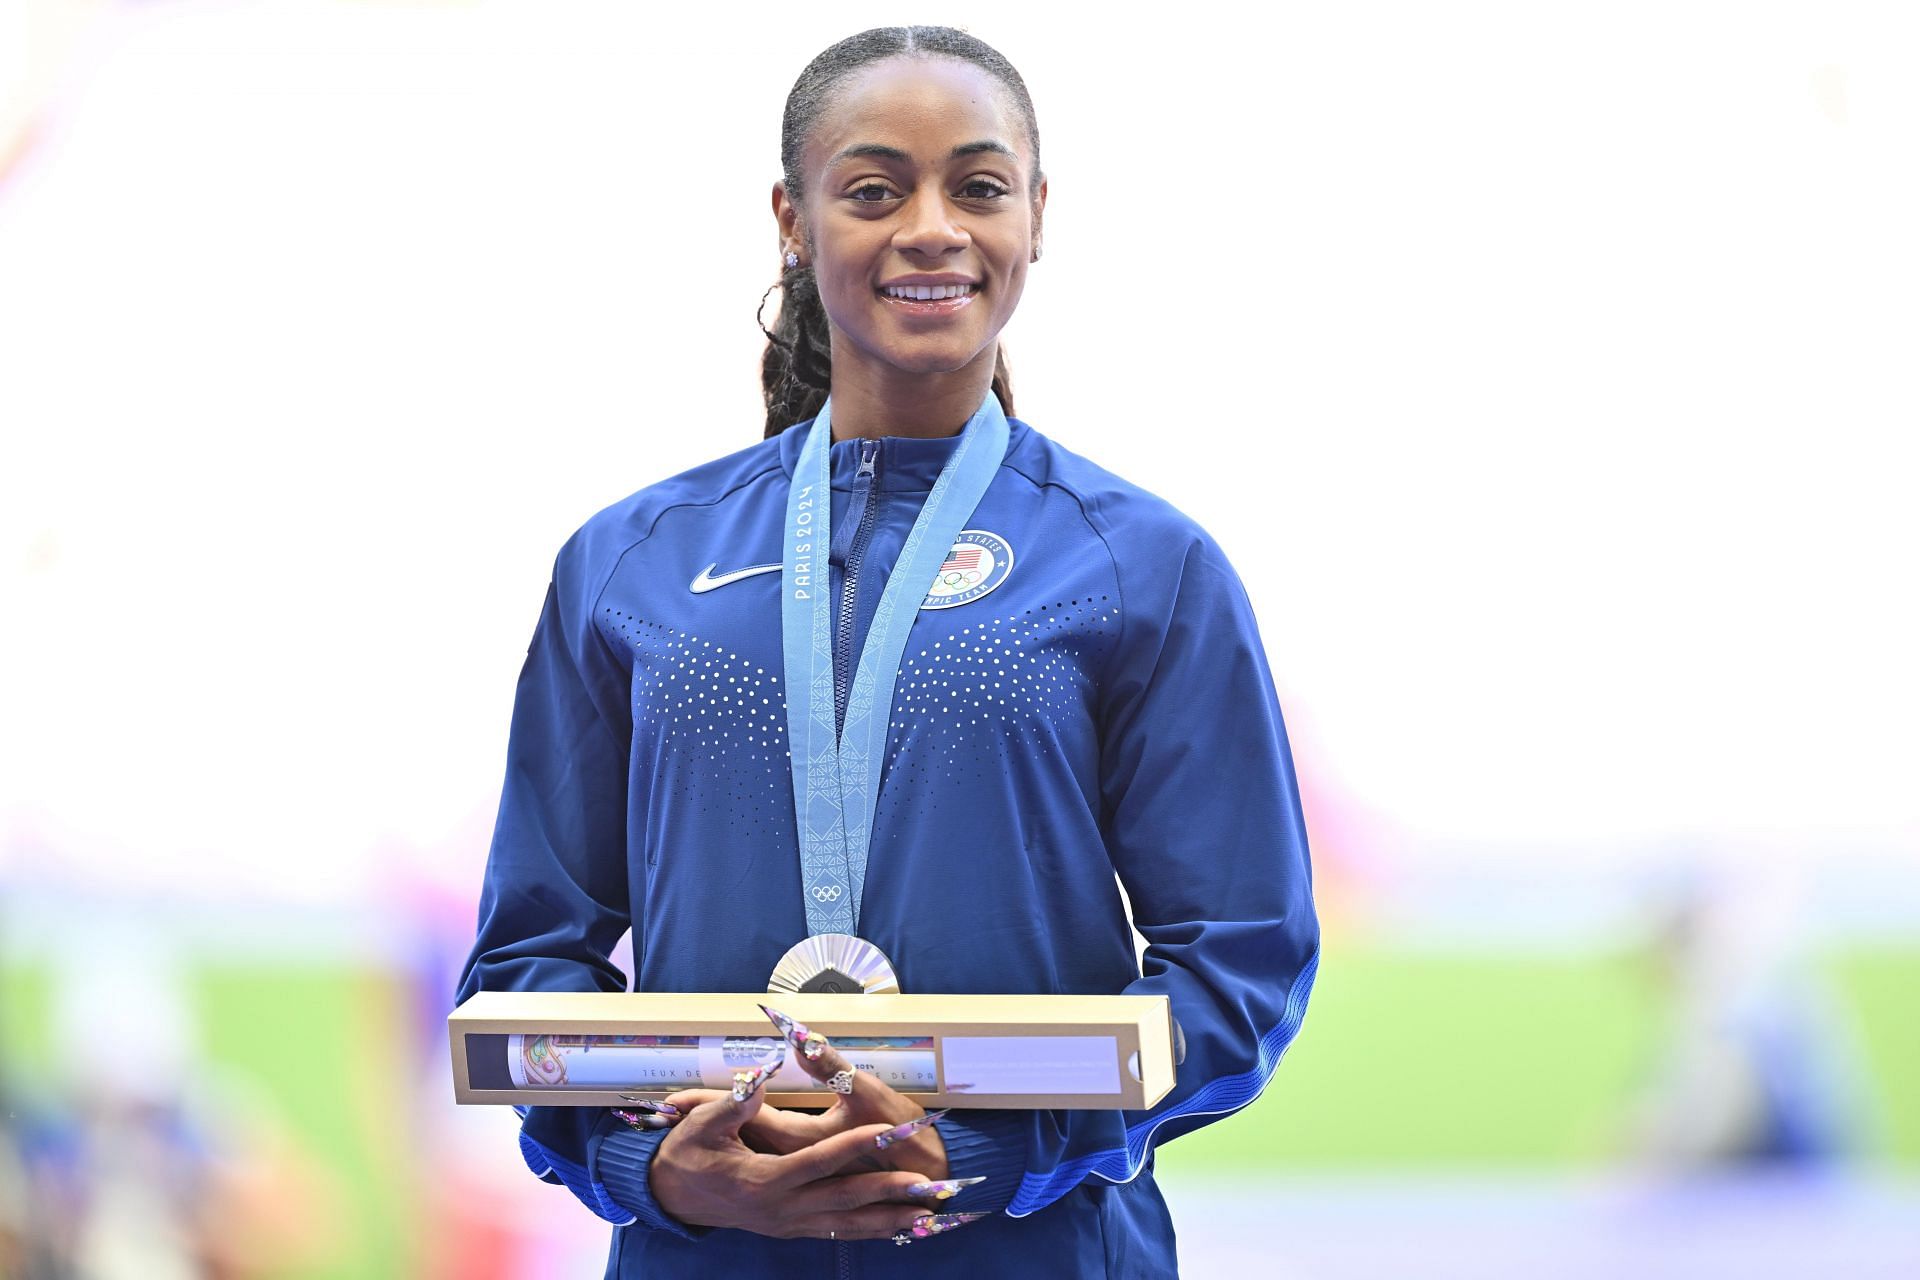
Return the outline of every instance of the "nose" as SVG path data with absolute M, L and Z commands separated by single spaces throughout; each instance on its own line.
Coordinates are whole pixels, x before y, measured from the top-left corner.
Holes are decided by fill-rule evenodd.
M 925 184 L 911 196 L 893 240 L 896 249 L 929 257 L 934 257 L 964 249 L 971 243 L 970 233 L 953 217 L 954 211 L 944 192 L 936 184 Z

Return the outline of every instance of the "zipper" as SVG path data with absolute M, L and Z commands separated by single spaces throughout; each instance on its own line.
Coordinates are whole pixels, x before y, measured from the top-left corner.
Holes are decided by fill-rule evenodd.
M 836 1242 L 835 1246 L 837 1259 L 839 1280 L 852 1280 L 853 1273 L 851 1263 L 850 1247 L 847 1243 Z
M 877 481 L 879 443 L 877 439 L 865 438 L 862 444 L 847 521 L 855 530 L 844 559 L 834 650 L 836 741 L 843 727 L 855 658 L 852 649 L 857 616 L 858 578 L 868 541 L 877 518 L 878 503 L 871 499 Z

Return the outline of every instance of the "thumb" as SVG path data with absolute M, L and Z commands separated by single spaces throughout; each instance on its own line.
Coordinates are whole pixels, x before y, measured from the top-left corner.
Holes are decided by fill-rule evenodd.
M 731 1091 L 715 1109 L 718 1122 L 734 1135 L 760 1112 L 764 1099 L 763 1086 L 785 1063 L 787 1046 L 781 1041 L 755 1064 L 734 1073 Z
M 729 1098 L 729 1092 L 724 1090 L 698 1088 L 688 1088 L 668 1094 L 662 1102 L 675 1109 L 672 1114 L 683 1115 L 692 1111 L 697 1107 Z

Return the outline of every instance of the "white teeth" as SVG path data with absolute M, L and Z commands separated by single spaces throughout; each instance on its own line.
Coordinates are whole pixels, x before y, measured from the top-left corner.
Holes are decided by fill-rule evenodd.
M 961 296 L 972 291 L 972 286 L 968 285 L 910 286 L 889 286 L 883 291 L 890 296 L 919 300 L 929 300 Z

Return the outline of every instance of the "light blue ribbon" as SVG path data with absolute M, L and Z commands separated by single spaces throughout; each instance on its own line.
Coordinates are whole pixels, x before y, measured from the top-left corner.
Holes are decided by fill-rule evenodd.
M 871 838 L 872 822 L 898 669 L 914 619 L 952 547 L 999 468 L 1009 440 L 1009 426 L 996 396 L 989 391 L 939 474 L 908 535 L 873 616 L 851 683 L 842 730 L 836 740 L 831 592 L 829 579 L 831 399 L 822 407 L 804 443 L 790 483 L 782 583 L 782 631 L 790 759 L 800 851 L 802 887 L 809 933 L 856 933 Z

